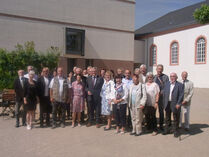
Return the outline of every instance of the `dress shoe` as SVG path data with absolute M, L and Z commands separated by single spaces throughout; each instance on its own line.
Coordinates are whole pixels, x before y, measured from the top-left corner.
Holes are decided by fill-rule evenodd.
M 189 128 L 187 128 L 183 129 L 187 132 L 189 132 Z
M 100 124 L 96 124 L 96 128 L 100 128 Z
M 131 132 L 130 135 L 135 135 L 136 133 L 135 132 Z
M 18 128 L 19 126 L 19 124 L 16 124 L 15 127 Z
M 64 128 L 65 128 L 65 124 L 61 123 L 61 127 Z
M 169 134 L 169 132 L 166 128 L 163 133 L 163 135 L 165 135 Z
M 179 137 L 179 132 L 175 131 L 174 133 L 174 137 L 177 138 Z
M 135 136 L 141 136 L 142 134 L 142 132 L 138 133 L 136 133 Z
M 92 126 L 91 125 L 91 123 L 89 123 L 85 126 L 88 127 Z
M 44 127 L 43 124 L 40 124 L 40 128 L 43 128 Z
M 160 128 L 160 132 L 161 130 L 163 133 L 164 129 L 163 126 L 160 126 L 159 130 Z
M 22 126 L 27 126 L 26 123 L 23 123 Z
M 108 128 L 104 127 L 104 131 L 112 130 L 111 129 L 111 127 Z
M 56 127 L 56 125 L 54 123 L 52 126 L 52 129 L 55 129 Z

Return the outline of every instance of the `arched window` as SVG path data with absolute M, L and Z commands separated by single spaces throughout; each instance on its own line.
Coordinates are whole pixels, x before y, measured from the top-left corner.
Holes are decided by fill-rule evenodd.
M 179 45 L 177 41 L 173 41 L 170 46 L 170 65 L 178 65 L 179 63 Z
M 201 37 L 203 36 L 199 37 L 196 41 L 195 46 L 196 44 L 195 49 L 196 49 L 195 52 L 195 63 L 198 64 L 202 64 L 206 63 L 206 41 L 205 37 Z
M 157 65 L 157 46 L 153 44 L 152 46 L 151 44 L 150 51 L 150 66 L 151 66 Z

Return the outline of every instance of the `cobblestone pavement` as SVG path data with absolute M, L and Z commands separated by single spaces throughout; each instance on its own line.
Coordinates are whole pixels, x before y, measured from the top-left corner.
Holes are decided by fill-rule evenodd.
M 193 98 L 191 110 L 191 129 L 189 133 L 182 131 L 181 140 L 170 135 L 163 136 L 161 133 L 156 136 L 152 136 L 151 134 L 147 134 L 137 137 L 130 136 L 129 133 L 123 135 L 119 134 L 115 135 L 115 130 L 112 130 L 105 132 L 102 127 L 98 129 L 94 126 L 88 128 L 84 126 L 72 128 L 68 126 L 64 128 L 58 128 L 54 129 L 48 128 L 39 128 L 37 124 L 30 132 L 25 127 L 15 128 L 15 119 L 7 117 L 0 117 L 0 157 L 74 157 L 105 157 L 109 156 L 116 157 L 169 157 L 175 157 L 177 156 L 182 157 L 209 157 L 209 148 L 208 150 L 209 142 L 209 89 L 195 89 L 195 94 Z

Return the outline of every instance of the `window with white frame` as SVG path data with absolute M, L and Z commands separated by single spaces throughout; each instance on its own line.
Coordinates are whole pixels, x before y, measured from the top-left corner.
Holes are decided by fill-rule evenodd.
M 153 66 L 151 65 L 156 65 L 157 63 L 157 47 L 154 45 L 151 46 L 150 60 L 150 65 Z
M 179 48 L 178 47 L 178 43 L 177 42 L 173 42 L 171 45 L 171 57 L 170 55 L 171 59 L 170 58 L 171 65 L 175 65 L 179 63 L 178 59 L 180 59 L 178 57 L 179 53 L 178 55 L 179 51 L 178 53 Z
M 205 63 L 206 59 L 205 61 L 206 57 L 205 59 L 206 55 L 206 42 L 204 38 L 201 38 L 197 40 L 196 47 L 196 63 Z

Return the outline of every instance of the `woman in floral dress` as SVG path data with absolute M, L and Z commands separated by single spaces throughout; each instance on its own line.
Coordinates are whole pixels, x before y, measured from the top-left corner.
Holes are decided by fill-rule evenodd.
M 111 117 L 112 111 L 112 105 L 115 98 L 115 83 L 111 80 L 112 76 L 112 73 L 109 71 L 108 70 L 105 74 L 104 82 L 100 95 L 102 99 L 102 110 L 101 114 L 107 117 L 107 125 L 104 129 L 106 132 L 106 130 L 110 130 L 111 128 L 111 121 L 112 115 Z
M 85 93 L 85 89 L 84 85 L 81 80 L 81 75 L 77 75 L 76 78 L 76 82 L 75 80 L 72 84 L 72 113 L 73 111 L 72 118 L 72 127 L 76 126 L 75 125 L 76 115 L 78 116 L 78 126 L 82 126 L 80 124 L 81 116 L 81 112 L 84 111 L 84 105 Z

